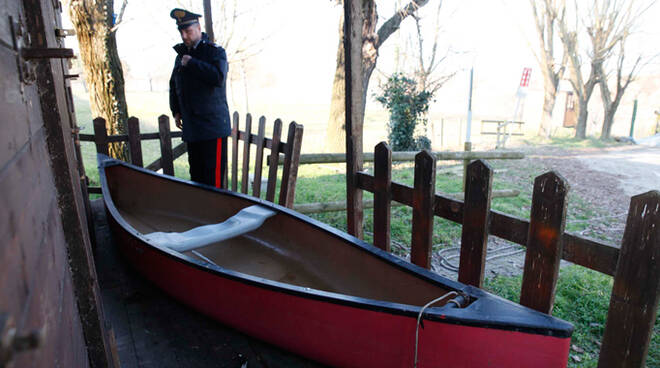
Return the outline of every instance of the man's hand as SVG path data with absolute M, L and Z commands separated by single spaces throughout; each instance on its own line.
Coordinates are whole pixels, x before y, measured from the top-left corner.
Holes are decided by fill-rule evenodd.
M 181 118 L 182 120 L 182 117 L 180 113 L 178 113 L 174 115 L 175 123 L 176 127 L 180 129 L 182 129 L 183 124 Z
M 181 60 L 181 64 L 184 66 L 186 66 L 189 60 L 193 58 L 189 55 L 183 55 Z

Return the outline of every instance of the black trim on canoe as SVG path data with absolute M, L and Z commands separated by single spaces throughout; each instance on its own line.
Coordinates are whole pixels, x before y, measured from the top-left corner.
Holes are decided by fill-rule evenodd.
M 164 247 L 152 244 L 139 232 L 124 220 L 115 206 L 110 194 L 106 177 L 105 168 L 119 165 L 139 172 L 201 189 L 239 198 L 251 203 L 260 205 L 308 224 L 343 240 L 349 245 L 383 260 L 392 266 L 430 282 L 434 283 L 443 288 L 463 292 L 474 302 L 464 308 L 438 307 L 430 307 L 424 311 L 424 319 L 445 323 L 530 333 L 561 338 L 570 338 L 574 327 L 568 322 L 533 310 L 484 291 L 480 289 L 451 280 L 395 256 L 344 232 L 285 207 L 254 197 L 170 176 L 164 175 L 114 159 L 102 154 L 97 154 L 99 173 L 104 202 L 113 219 L 128 233 L 145 245 L 190 266 L 226 278 L 266 289 L 306 298 L 374 311 L 417 318 L 422 307 L 358 297 L 293 285 L 238 272 L 202 261 Z

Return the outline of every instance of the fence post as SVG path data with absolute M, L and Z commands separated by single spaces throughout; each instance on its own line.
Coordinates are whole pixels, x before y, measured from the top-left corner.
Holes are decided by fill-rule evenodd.
M 659 299 L 660 273 L 660 266 L 657 262 L 660 258 L 660 191 L 652 191 L 632 197 L 618 260 L 599 361 L 599 367 L 644 367 L 656 315 Z
M 563 238 L 566 210 L 566 198 L 568 186 L 563 178 L 554 172 L 550 172 L 535 178 L 529 228 L 521 293 L 520 304 L 547 314 L 551 313 L 554 301 L 557 278 L 563 249 Z
M 465 181 L 465 197 L 463 211 L 462 232 L 458 281 L 481 288 L 483 281 L 487 250 L 490 207 L 492 190 L 493 170 L 486 162 L 477 159 L 467 167 Z
M 245 139 L 243 145 L 242 171 L 241 193 L 247 194 L 249 185 L 249 177 L 250 155 L 250 141 L 251 129 L 252 117 L 250 113 L 246 114 L 245 131 Z
M 239 114 L 235 111 L 233 114 L 233 122 L 231 135 L 232 139 L 232 170 L 231 168 L 232 175 L 232 179 L 231 190 L 236 192 L 238 188 L 238 141 L 240 136 L 239 127 Z
M 415 158 L 414 188 L 413 193 L 413 216 L 411 250 L 411 262 L 419 266 L 430 269 L 431 263 L 432 240 L 434 216 L 435 181 L 436 175 L 436 158 L 429 152 L 425 150 L 417 154 Z
M 106 128 L 106 120 L 100 117 L 98 117 L 93 120 L 94 133 L 95 137 L 94 136 L 96 147 L 97 153 L 101 153 L 109 156 L 108 140 Z
M 386 142 L 381 142 L 375 147 L 374 160 L 374 199 L 373 222 L 373 239 L 374 245 L 388 252 L 391 250 L 391 228 L 390 224 L 391 216 L 391 167 L 392 163 L 391 154 L 391 150 Z
M 158 117 L 159 131 L 159 136 L 161 152 L 161 164 L 164 174 L 169 175 L 174 175 L 173 160 L 172 146 L 171 139 L 169 117 L 166 115 L 162 115 Z
M 284 161 L 282 175 L 282 180 L 280 190 L 280 195 L 279 204 L 292 209 L 295 199 L 295 185 L 297 178 L 297 172 L 299 164 L 300 152 L 302 140 L 303 126 L 292 121 L 289 125 L 286 147 L 286 151 Z
M 280 119 L 276 119 L 274 123 L 272 140 L 271 143 L 271 152 L 269 158 L 269 168 L 266 199 L 267 201 L 274 202 L 276 185 L 277 183 L 277 176 L 279 157 L 279 148 L 280 144 L 282 127 L 282 123 Z
M 130 117 L 127 122 L 128 128 L 128 136 L 129 148 L 131 163 L 137 166 L 143 167 L 143 159 L 141 147 L 140 133 L 139 122 L 138 118 L 134 117 Z
M 463 189 L 464 191 L 466 187 L 467 175 L 467 170 L 468 166 L 470 163 L 470 159 L 467 159 L 463 160 Z M 467 140 L 464 144 L 464 151 L 467 152 L 471 152 L 472 150 L 472 143 L 468 141 Z
M 256 150 L 255 167 L 253 181 L 253 196 L 260 197 L 261 193 L 261 187 L 263 164 L 263 152 L 265 140 L 265 130 L 266 118 L 262 115 L 259 120 L 258 127 L 258 133 L 255 144 L 256 146 Z

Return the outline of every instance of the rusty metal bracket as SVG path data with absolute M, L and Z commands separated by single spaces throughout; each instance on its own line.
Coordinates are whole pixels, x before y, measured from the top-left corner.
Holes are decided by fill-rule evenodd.
M 63 38 L 68 36 L 72 36 L 76 35 L 76 33 L 74 29 L 64 29 L 56 28 L 55 31 L 56 38 L 57 37 Z

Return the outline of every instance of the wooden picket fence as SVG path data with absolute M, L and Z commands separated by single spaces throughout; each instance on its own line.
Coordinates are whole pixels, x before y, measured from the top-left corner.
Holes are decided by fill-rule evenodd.
M 374 193 L 373 230 L 373 245 L 390 252 L 390 223 L 392 200 L 413 208 L 411 250 L 411 262 L 426 268 L 431 266 L 433 220 L 436 215 L 462 225 L 462 233 L 458 281 L 478 287 L 482 286 L 486 257 L 488 236 L 492 235 L 527 247 L 520 300 L 521 304 L 548 314 L 552 312 L 560 263 L 561 259 L 615 277 L 598 367 L 642 367 L 646 356 L 658 305 L 660 276 L 660 191 L 651 191 L 632 198 L 621 248 L 564 232 L 568 186 L 565 180 L 553 171 L 535 178 L 530 217 L 529 221 L 490 209 L 492 189 L 493 170 L 485 161 L 477 160 L 468 165 L 464 201 L 435 193 L 436 159 L 430 152 L 422 151 L 415 156 L 414 187 L 392 182 L 392 152 L 385 142 L 375 146 L 373 175 L 357 172 L 356 183 L 358 188 Z
M 232 118 L 231 146 L 232 156 L 231 163 L 231 190 L 238 191 L 238 183 L 241 183 L 240 192 L 261 197 L 261 187 L 264 156 L 264 148 L 277 153 L 268 155 L 268 175 L 265 199 L 275 203 L 278 172 L 278 161 L 283 160 L 278 204 L 292 208 L 295 196 L 295 187 L 299 162 L 303 131 L 303 126 L 294 122 L 289 123 L 286 141 L 282 140 L 282 120 L 276 119 L 273 123 L 273 131 L 271 139 L 265 136 L 266 118 L 262 116 L 258 122 L 257 134 L 252 134 L 252 114 L 246 114 L 245 126 L 243 130 L 239 130 L 239 114 L 235 111 Z M 172 148 L 172 138 L 182 137 L 182 131 L 171 132 L 169 116 L 161 115 L 158 119 L 158 132 L 148 133 L 140 133 L 138 117 L 130 117 L 127 122 L 128 134 L 108 136 L 106 130 L 106 120 L 100 117 L 93 120 L 94 134 L 79 134 L 79 141 L 95 142 L 97 152 L 108 154 L 110 142 L 128 142 L 131 163 L 144 168 L 141 143 L 145 140 L 160 140 L 161 157 L 145 167 L 150 170 L 156 171 L 162 169 L 165 175 L 174 175 L 174 160 L 187 152 L 185 142 Z M 100 187 L 88 187 L 88 193 L 101 193 Z M 254 164 L 250 164 L 252 145 L 255 149 Z M 239 164 L 239 144 L 242 140 L 242 159 Z M 227 174 L 222 187 L 227 188 Z M 253 179 L 250 178 L 250 167 L 253 167 Z M 239 165 L 242 167 L 240 177 L 238 173 Z

